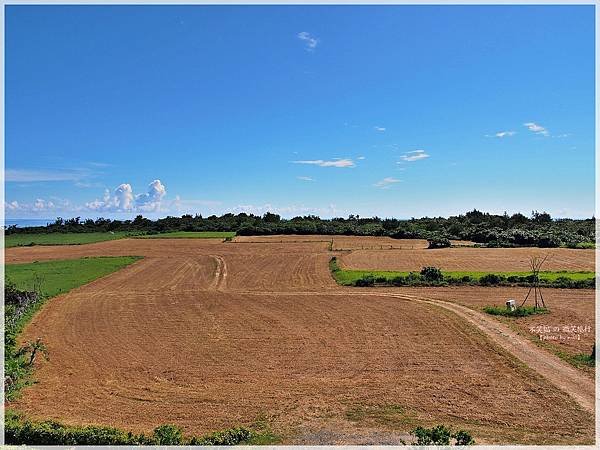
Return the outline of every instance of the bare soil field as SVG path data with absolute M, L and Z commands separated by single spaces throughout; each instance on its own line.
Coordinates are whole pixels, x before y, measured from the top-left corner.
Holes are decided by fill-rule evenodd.
M 343 267 L 349 269 L 357 269 L 391 271 L 417 271 L 426 266 L 434 266 L 446 271 L 488 271 L 492 272 L 515 271 L 530 271 L 529 263 L 531 256 L 549 256 L 541 270 L 595 271 L 595 250 L 556 248 L 551 249 L 531 248 L 447 248 L 431 250 L 389 250 L 385 251 L 367 250 L 357 250 L 342 256 L 340 260 Z
M 326 242 L 223 243 L 219 240 L 150 240 L 123 240 L 76 246 L 15 248 L 6 250 L 6 263 L 88 256 L 139 255 L 146 258 L 116 273 L 49 301 L 25 329 L 22 340 L 42 337 L 50 352 L 50 361 L 40 360 L 35 373 L 36 384 L 25 389 L 14 407 L 35 419 L 54 419 L 70 424 L 103 424 L 135 431 L 149 431 L 159 424 L 175 423 L 192 435 L 253 422 L 264 415 L 286 443 L 395 443 L 416 425 L 446 424 L 470 430 L 479 443 L 591 444 L 594 438 L 594 417 L 562 390 L 498 346 L 478 328 L 455 313 L 431 303 L 411 300 L 411 294 L 478 305 L 481 292 L 501 292 L 496 288 L 459 291 L 343 288 L 335 284 L 326 265 L 332 255 Z M 587 318 L 593 295 L 584 291 L 585 307 L 580 305 L 580 291 L 564 298 L 576 308 L 571 317 L 560 306 L 562 297 L 548 298 L 561 321 Z M 385 295 L 390 291 L 406 293 L 406 299 Z
M 582 353 L 590 354 L 595 340 L 595 326 L 594 322 L 595 306 L 595 291 L 584 289 L 542 289 L 546 306 L 550 309 L 551 314 L 543 314 L 517 318 L 506 319 L 507 323 L 513 324 L 525 335 L 545 336 L 544 341 L 571 355 Z M 413 294 L 453 302 L 480 310 L 485 306 L 504 306 L 506 300 L 515 299 L 519 305 L 528 293 L 528 288 L 520 287 L 507 287 L 485 288 L 474 286 L 462 286 L 458 287 L 426 288 L 403 288 L 402 293 Z M 536 331 L 539 326 L 550 327 L 550 331 Z M 530 297 L 526 303 L 531 306 L 534 300 Z M 577 330 L 577 326 L 585 330 Z M 530 331 L 533 326 L 535 332 Z M 576 330 L 572 331 L 574 325 Z

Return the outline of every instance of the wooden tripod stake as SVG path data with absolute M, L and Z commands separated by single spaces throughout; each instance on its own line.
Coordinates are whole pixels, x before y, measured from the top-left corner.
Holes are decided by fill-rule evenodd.
M 542 258 L 536 256 L 530 257 L 530 265 L 532 273 L 533 281 L 526 296 L 521 305 L 521 307 L 524 305 L 533 290 L 534 294 L 534 298 L 535 302 L 534 309 L 545 308 L 545 304 L 539 283 L 539 275 L 540 269 L 543 264 L 547 259 L 548 255 Z M 539 294 L 539 300 L 537 299 Z

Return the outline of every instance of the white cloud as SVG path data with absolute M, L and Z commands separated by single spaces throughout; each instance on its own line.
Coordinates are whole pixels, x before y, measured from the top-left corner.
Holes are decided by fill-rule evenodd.
M 97 199 L 84 205 L 89 209 L 95 211 L 120 212 L 129 212 L 138 211 L 142 212 L 153 211 L 159 211 L 161 201 L 166 193 L 166 189 L 159 180 L 155 180 L 149 184 L 148 193 L 139 194 L 135 197 L 130 184 L 124 183 L 118 186 L 111 195 L 110 191 L 106 189 L 102 200 Z
M 373 128 L 377 131 L 381 132 L 385 132 L 386 130 L 386 128 L 384 127 L 376 126 Z
M 145 211 L 157 211 L 160 209 L 160 205 L 161 201 L 166 194 L 166 190 L 163 184 L 158 180 L 154 180 L 149 184 L 147 193 L 139 194 L 135 197 L 135 203 L 138 210 Z
M 21 208 L 20 204 L 16 201 L 8 202 L 5 201 L 4 206 L 5 204 L 5 210 L 9 211 L 13 211 L 20 210 Z
M 298 180 L 307 181 L 313 181 L 315 180 L 311 177 L 307 176 L 298 176 L 296 177 Z
M 300 40 L 304 41 L 306 45 L 305 49 L 308 51 L 314 51 L 314 50 L 317 46 L 319 42 L 319 39 L 318 39 L 310 34 L 310 33 L 304 31 L 299 33 L 298 32 L 297 36 Z
M 514 131 L 501 131 L 491 135 L 486 135 L 486 137 L 490 137 L 501 138 L 513 136 L 517 133 Z
M 89 171 L 84 169 L 76 170 L 68 170 L 64 171 L 60 170 L 33 170 L 11 169 L 6 169 L 5 174 L 5 178 L 6 182 L 37 182 L 60 181 L 77 181 L 89 175 Z
M 535 123 L 531 122 L 522 124 L 526 127 L 531 131 L 537 134 L 542 134 L 540 135 L 548 136 L 549 135 L 549 131 L 544 127 Z
M 383 189 L 389 189 L 393 184 L 401 182 L 401 180 L 391 177 L 387 177 L 383 179 L 374 184 L 373 186 Z
M 564 134 L 553 135 L 550 137 L 557 138 L 565 138 L 570 136 L 570 134 L 566 133 L 562 133 Z
M 416 150 L 414 151 L 408 152 L 401 156 L 401 160 L 410 162 L 428 158 L 431 155 L 427 154 L 424 150 Z
M 316 165 L 322 167 L 329 167 L 348 168 L 356 167 L 355 166 L 354 162 L 350 159 L 336 159 L 328 161 L 322 160 L 311 160 L 291 161 L 295 164 L 301 164 Z
M 367 158 L 364 156 L 359 156 L 355 159 L 360 160 L 364 160 Z

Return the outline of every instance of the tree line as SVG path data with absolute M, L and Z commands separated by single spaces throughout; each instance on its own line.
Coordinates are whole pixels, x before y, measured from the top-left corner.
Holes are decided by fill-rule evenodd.
M 102 218 L 82 220 L 78 217 L 67 219 L 59 218 L 45 226 L 23 227 L 10 226 L 5 229 L 5 234 L 72 232 L 114 232 L 121 231 L 145 234 L 153 234 L 177 231 L 233 231 L 239 235 L 306 234 L 374 236 L 389 236 L 393 238 L 416 238 L 442 242 L 452 239 L 472 241 L 490 246 L 504 247 L 517 246 L 558 247 L 592 247 L 595 240 L 595 219 L 553 219 L 549 213 L 533 211 L 529 217 L 521 213 L 497 215 L 474 210 L 467 213 L 448 217 L 429 217 L 405 219 L 371 217 L 365 218 L 355 215 L 325 219 L 312 215 L 299 216 L 285 219 L 276 214 L 268 212 L 261 216 L 246 213 L 203 216 L 199 214 L 193 216 L 188 214 L 177 217 L 170 216 L 153 221 L 140 215 L 131 220 L 123 220 Z

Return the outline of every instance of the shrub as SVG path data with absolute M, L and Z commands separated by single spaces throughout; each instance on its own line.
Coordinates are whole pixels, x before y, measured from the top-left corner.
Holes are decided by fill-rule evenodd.
M 374 286 L 375 282 L 375 278 L 371 275 L 367 275 L 355 281 L 355 286 L 360 287 L 367 287 Z
M 162 425 L 154 429 L 153 435 L 155 443 L 158 445 L 178 445 L 182 444 L 183 438 L 181 430 L 177 426 L 173 425 L 165 424 L 167 425 Z
M 428 249 L 432 249 L 447 248 L 451 246 L 451 244 L 450 240 L 444 237 L 432 237 L 428 239 Z
M 479 279 L 479 283 L 482 285 L 497 285 L 501 283 L 503 281 L 504 277 L 501 276 L 496 274 L 491 273 L 483 276 Z
M 423 267 L 420 273 L 424 280 L 430 282 L 435 281 L 439 281 L 443 280 L 443 275 L 440 269 L 436 267 L 429 266 L 427 267 Z
M 241 427 L 219 431 L 203 437 L 193 437 L 189 440 L 184 437 L 180 429 L 173 425 L 163 425 L 156 428 L 150 437 L 143 434 L 135 434 L 110 427 L 96 426 L 66 426 L 54 421 L 34 422 L 24 420 L 16 414 L 9 410 L 6 415 L 5 424 L 5 440 L 8 445 L 94 445 L 100 446 L 113 445 L 236 445 L 245 443 L 254 438 L 254 433 L 248 429 Z
M 482 311 L 492 315 L 500 315 L 510 317 L 523 317 L 536 314 L 544 314 L 550 311 L 546 308 L 536 308 L 532 306 L 528 306 L 518 307 L 513 311 L 512 311 L 505 307 L 491 306 L 485 306 Z
M 443 425 L 438 425 L 432 428 L 416 427 L 411 433 L 416 439 L 415 445 L 451 445 L 451 439 L 454 439 L 454 445 L 474 445 L 475 441 L 467 431 L 461 430 L 453 433 L 451 429 Z

